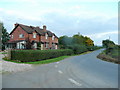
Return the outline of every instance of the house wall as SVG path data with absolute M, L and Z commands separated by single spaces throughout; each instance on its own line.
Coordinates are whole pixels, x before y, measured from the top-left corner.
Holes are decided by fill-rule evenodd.
M 25 40 L 26 38 L 27 36 L 28 38 L 28 33 L 23 30 L 22 29 L 19 25 L 12 33 L 11 35 L 13 35 L 13 37 L 14 38 L 10 37 L 10 41 Z M 21 34 L 24 34 L 24 38 L 19 38 L 20 33 Z
M 52 41 L 52 37 L 48 37 L 48 38 L 47 40 L 45 36 L 41 36 L 41 40 L 42 42 L 49 42 L 49 48 L 48 49 L 49 49 L 53 47 L 52 43 L 58 43 L 58 38 L 55 37 L 54 41 L 53 39 Z M 45 43 L 44 43 L 43 48 L 46 49 L 48 48 L 44 47 L 46 46 Z M 58 46 L 55 46 L 56 50 L 57 48 L 56 47 Z
M 42 49 L 44 50 L 49 49 L 53 47 L 53 43 L 58 43 L 58 38 L 56 38 L 56 36 L 54 40 L 51 39 L 53 38 L 48 36 L 47 40 L 45 36 L 41 36 L 38 34 L 36 34 L 36 38 L 33 38 L 33 34 L 29 34 L 25 31 L 19 26 L 12 32 L 12 34 L 10 35 L 13 35 L 13 39 L 12 36 L 10 39 L 10 41 L 25 40 L 26 40 L 27 37 L 29 37 L 30 41 L 34 41 L 32 40 L 39 42 L 44 42 L 43 46 L 42 44 Z M 21 34 L 24 34 L 24 38 L 19 38 L 20 33 Z M 49 44 L 48 48 L 44 47 L 46 46 L 45 42 L 48 42 Z M 35 30 L 33 33 L 37 33 Z M 57 47 L 55 44 L 55 49 Z
M 41 38 L 40 35 L 35 32 L 32 33 L 36 33 L 36 38 L 33 38 L 33 34 L 29 34 L 29 38 L 32 42 L 33 40 L 39 42 L 40 42 Z

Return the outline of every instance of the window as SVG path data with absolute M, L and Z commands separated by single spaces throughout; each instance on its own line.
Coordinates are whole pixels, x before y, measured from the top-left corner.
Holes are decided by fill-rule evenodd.
M 33 33 L 33 38 L 36 38 L 36 33 Z
M 48 39 L 48 35 L 47 32 L 45 36 L 46 38 L 47 39 Z
M 11 35 L 11 38 L 13 38 L 13 35 Z
M 52 49 L 55 49 L 55 45 L 56 44 L 52 43 Z
M 47 44 L 46 42 L 46 48 L 50 47 L 49 46 L 48 42 Z
M 20 34 L 19 37 L 20 38 L 24 38 L 24 34 Z
M 52 37 L 52 40 L 56 39 L 55 38 L 54 34 Z

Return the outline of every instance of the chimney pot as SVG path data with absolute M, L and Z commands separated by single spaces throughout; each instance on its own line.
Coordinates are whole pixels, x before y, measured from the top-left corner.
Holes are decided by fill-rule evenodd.
M 46 28 L 47 28 L 45 24 L 43 27 L 44 32 L 45 30 L 46 32 Z
M 17 23 L 13 25 L 15 25 L 15 27 L 19 24 Z

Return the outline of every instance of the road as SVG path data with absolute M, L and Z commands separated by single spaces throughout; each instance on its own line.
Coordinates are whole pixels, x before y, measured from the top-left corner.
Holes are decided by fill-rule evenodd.
M 5 88 L 117 88 L 118 86 L 118 66 L 119 65 L 108 62 L 103 61 L 96 58 L 96 57 L 101 51 L 102 50 L 98 50 L 91 53 L 86 54 L 77 56 L 74 56 L 61 61 L 49 64 L 40 65 L 36 65 L 34 66 L 35 68 L 31 70 L 21 72 L 11 73 L 6 73 L 2 75 L 2 87 Z

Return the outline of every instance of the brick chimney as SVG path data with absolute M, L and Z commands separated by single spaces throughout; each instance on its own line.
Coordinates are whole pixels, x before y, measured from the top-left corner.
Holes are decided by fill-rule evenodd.
M 15 25 L 15 27 L 19 24 L 17 23 L 13 25 Z
M 46 27 L 47 29 L 46 25 L 43 25 L 43 29 L 45 33 L 46 31 Z

